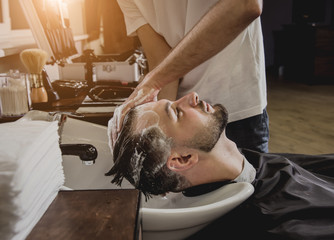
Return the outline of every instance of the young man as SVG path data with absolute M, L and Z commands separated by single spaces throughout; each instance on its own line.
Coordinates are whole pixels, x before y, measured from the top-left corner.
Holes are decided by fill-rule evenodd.
M 137 35 L 140 41 L 149 64 L 149 72 L 122 106 L 116 109 L 114 118 L 115 132 L 122 124 L 122 119 L 126 112 L 132 107 L 155 99 L 159 92 L 159 98 L 174 100 L 194 91 L 199 93 L 205 101 L 223 104 L 228 109 L 230 117 L 226 131 L 226 135 L 240 147 L 267 153 L 269 136 L 268 119 L 266 109 L 267 101 L 264 50 L 260 17 L 262 10 L 262 0 L 170 0 L 166 1 L 156 0 L 117 0 L 123 12 L 128 36 Z
M 217 182 L 231 182 L 246 181 L 252 183 L 255 188 L 254 194 L 243 204 L 221 219 L 218 227 L 206 231 L 205 235 L 213 233 L 220 229 L 224 234 L 238 226 L 244 230 L 232 233 L 236 237 L 247 232 L 253 236 L 268 239 L 330 239 L 334 237 L 334 178 L 334 160 L 333 155 L 314 156 L 271 154 L 260 153 L 244 149 L 238 149 L 234 143 L 225 136 L 225 129 L 228 118 L 226 109 L 221 105 L 212 106 L 204 101 L 200 101 L 197 93 L 191 93 L 174 102 L 162 100 L 141 105 L 131 110 L 125 118 L 123 127 L 113 149 L 114 167 L 105 175 L 115 175 L 112 182 L 120 184 L 124 177 L 137 188 L 147 195 L 183 191 L 200 185 Z M 209 239 L 215 239 L 213 234 Z

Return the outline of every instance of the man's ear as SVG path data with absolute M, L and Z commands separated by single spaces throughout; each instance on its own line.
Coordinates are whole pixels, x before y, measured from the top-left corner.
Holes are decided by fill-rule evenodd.
M 170 170 L 178 172 L 179 171 L 183 171 L 188 169 L 195 165 L 198 161 L 198 154 L 193 152 L 183 153 L 182 154 L 178 152 L 172 150 L 172 152 L 167 161 L 167 166 Z

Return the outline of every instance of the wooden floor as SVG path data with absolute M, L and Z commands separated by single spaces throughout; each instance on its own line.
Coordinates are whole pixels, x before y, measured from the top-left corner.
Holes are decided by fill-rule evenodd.
M 310 85 L 287 81 L 272 74 L 268 74 L 267 80 L 268 88 L 268 104 L 267 109 L 269 116 L 270 137 L 269 144 L 269 152 L 276 153 L 282 152 L 289 153 L 315 154 L 334 153 L 334 85 Z

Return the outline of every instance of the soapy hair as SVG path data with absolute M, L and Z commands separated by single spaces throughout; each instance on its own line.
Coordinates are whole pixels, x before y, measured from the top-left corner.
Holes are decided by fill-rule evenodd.
M 138 131 L 135 126 L 135 120 L 137 117 L 137 112 L 135 108 L 129 111 L 124 120 L 122 129 L 119 136 L 116 141 L 113 151 L 113 157 L 114 165 L 108 173 L 106 173 L 106 176 L 115 175 L 111 182 L 120 185 L 125 177 L 134 187 L 140 190 L 148 197 L 152 194 L 155 195 L 163 194 L 167 192 L 178 192 L 190 186 L 190 183 L 182 176 L 172 171 L 166 166 L 166 162 L 171 152 L 172 143 L 172 139 L 166 137 L 166 136 L 156 124 L 145 129 Z

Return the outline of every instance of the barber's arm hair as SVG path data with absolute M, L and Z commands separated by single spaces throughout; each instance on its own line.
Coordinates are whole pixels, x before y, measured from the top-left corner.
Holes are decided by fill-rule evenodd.
M 145 53 L 146 59 L 147 57 L 149 67 L 149 71 L 153 70 L 168 54 L 171 48 L 164 38 L 164 37 L 157 33 L 149 24 L 145 24 L 136 31 L 140 41 Z M 167 99 L 172 101 L 176 100 L 178 88 L 179 81 L 177 80 L 170 83 L 163 87 L 160 91 L 158 95 L 158 99 Z
M 227 46 L 252 22 L 262 14 L 262 0 L 221 0 L 216 3 L 184 37 L 168 54 L 159 64 L 146 75 L 143 81 L 147 86 L 154 86 L 159 89 L 172 82 L 176 81 L 184 76 L 190 71 L 223 50 Z

